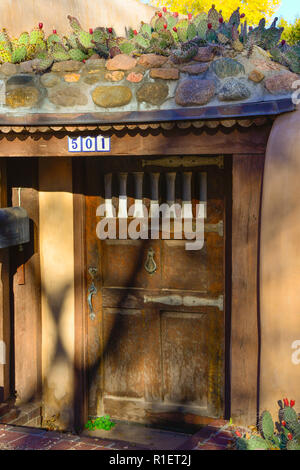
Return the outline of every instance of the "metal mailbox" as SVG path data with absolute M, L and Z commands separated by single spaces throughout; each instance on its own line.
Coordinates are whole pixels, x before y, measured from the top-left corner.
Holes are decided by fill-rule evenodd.
M 30 242 L 29 218 L 27 214 L 26 210 L 20 207 L 9 207 L 0 209 L 0 249 L 23 244 Z

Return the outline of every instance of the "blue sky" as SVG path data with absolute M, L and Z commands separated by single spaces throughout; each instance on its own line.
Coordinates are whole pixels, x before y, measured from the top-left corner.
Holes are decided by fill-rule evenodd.
M 285 19 L 290 22 L 293 22 L 296 17 L 300 17 L 300 4 L 299 0 L 282 0 L 281 6 L 277 13 L 276 12 L 277 16 L 281 16 Z
M 280 8 L 276 14 L 277 16 L 281 16 L 285 19 L 290 22 L 294 21 L 296 17 L 300 17 L 300 1 L 298 0 L 282 0 Z M 148 0 L 140 0 L 144 3 L 148 3 L 150 1 Z

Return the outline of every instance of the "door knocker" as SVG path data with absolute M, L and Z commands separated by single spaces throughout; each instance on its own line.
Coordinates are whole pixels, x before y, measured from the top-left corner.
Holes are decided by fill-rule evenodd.
M 97 268 L 90 267 L 88 271 L 92 279 L 92 283 L 89 288 L 88 291 L 88 302 L 89 310 L 90 314 L 89 315 L 91 320 L 94 321 L 96 318 L 96 313 L 95 313 L 93 308 L 92 299 L 93 295 L 97 294 L 97 289 L 94 283 L 94 281 L 95 277 L 98 272 Z
M 157 269 L 157 265 L 154 259 L 154 255 L 155 255 L 154 251 L 151 247 L 148 251 L 147 258 L 144 266 L 146 271 L 151 275 L 155 273 Z

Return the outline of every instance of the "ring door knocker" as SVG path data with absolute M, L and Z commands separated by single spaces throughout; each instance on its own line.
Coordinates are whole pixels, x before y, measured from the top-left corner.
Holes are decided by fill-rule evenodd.
M 157 269 L 157 265 L 154 259 L 155 252 L 154 251 L 151 247 L 148 251 L 147 258 L 144 266 L 146 271 L 151 275 L 155 273 Z
M 91 320 L 94 321 L 96 317 L 96 313 L 94 311 L 92 301 L 92 297 L 97 294 L 97 289 L 94 282 L 96 274 L 98 273 L 98 270 L 95 268 L 89 268 L 89 270 L 88 271 L 92 279 L 92 282 L 88 290 L 88 297 L 89 315 Z

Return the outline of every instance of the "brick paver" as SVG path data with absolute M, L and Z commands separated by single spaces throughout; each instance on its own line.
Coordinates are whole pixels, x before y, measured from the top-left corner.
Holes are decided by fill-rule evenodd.
M 104 439 L 88 437 L 81 437 L 68 433 L 61 433 L 40 429 L 0 424 L 0 449 L 15 450 L 116 450 L 127 450 L 131 451 L 138 450 L 149 450 L 149 447 L 127 442 L 108 439 Z M 229 424 L 221 420 L 217 420 L 204 427 L 191 437 L 182 445 L 177 450 L 224 450 L 229 449 L 234 439 L 229 429 Z

